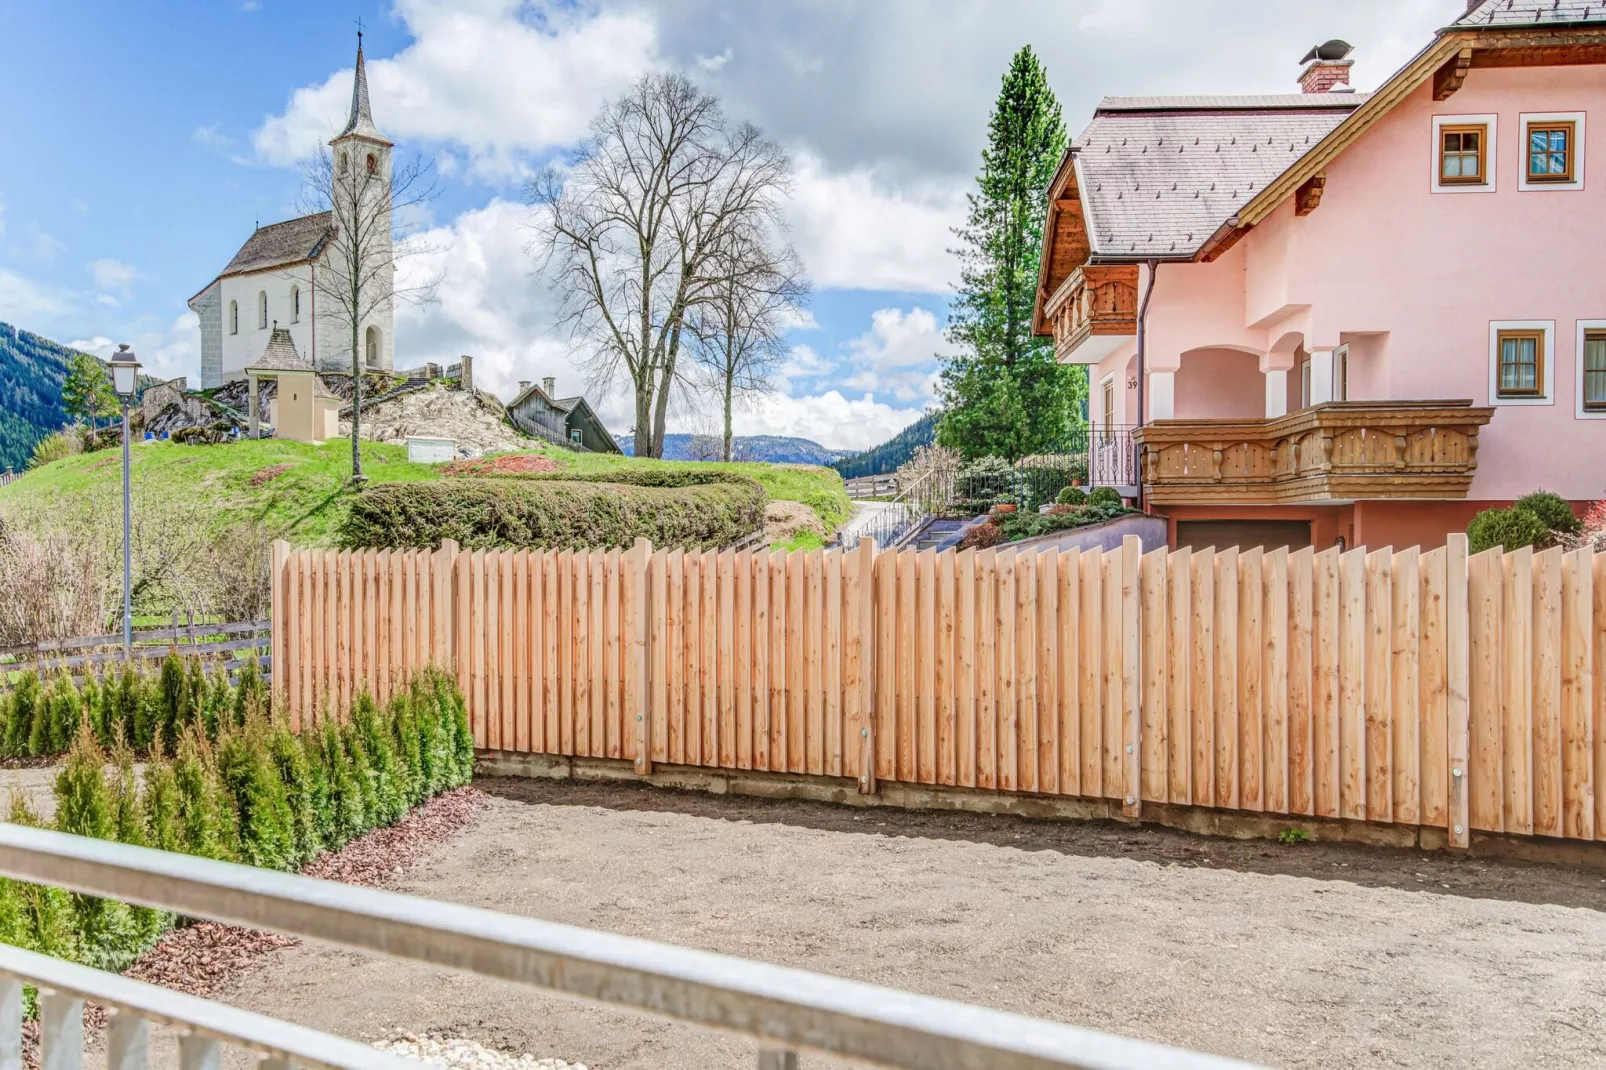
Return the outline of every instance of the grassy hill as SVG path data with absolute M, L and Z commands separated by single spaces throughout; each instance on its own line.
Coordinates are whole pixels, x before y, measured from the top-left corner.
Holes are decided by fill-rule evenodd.
M 166 442 L 138 443 L 134 449 L 133 485 L 136 511 L 161 508 L 164 503 L 205 503 L 212 520 L 220 527 L 249 518 L 260 521 L 271 531 L 300 545 L 332 545 L 333 533 L 349 507 L 350 443 L 342 439 L 319 446 L 264 440 L 205 446 Z M 110 450 L 70 457 L 45 466 L 0 489 L 0 520 L 28 531 L 81 522 L 104 526 L 121 524 L 119 453 Z M 810 505 L 832 530 L 846 519 L 850 508 L 840 479 L 831 469 L 742 463 L 720 466 L 755 478 L 774 500 L 795 500 Z M 407 463 L 404 447 L 378 443 L 363 444 L 364 470 L 374 483 L 443 479 L 437 467 Z M 681 467 L 685 464 L 600 454 L 579 454 L 552 447 L 544 451 L 566 469 L 593 478 L 613 470 L 656 466 Z
M 68 415 L 62 406 L 62 387 L 70 363 L 78 352 L 0 321 L 0 471 L 25 469 L 35 444 L 47 434 L 63 427 L 68 421 Z

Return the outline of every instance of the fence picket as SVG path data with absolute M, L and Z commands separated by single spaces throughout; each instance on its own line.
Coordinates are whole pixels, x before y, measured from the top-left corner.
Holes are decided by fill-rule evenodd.
M 1533 655 L 1532 672 L 1532 715 L 1533 823 L 1536 834 L 1554 836 L 1563 835 L 1563 750 L 1561 706 L 1562 700 L 1562 580 L 1563 550 L 1553 546 L 1534 556 L 1531 607 Z
M 1563 834 L 1569 838 L 1594 839 L 1595 833 L 1593 758 L 1594 742 L 1590 700 L 1593 674 L 1601 668 L 1592 664 L 1590 640 L 1592 602 L 1594 598 L 1591 551 L 1582 547 L 1566 555 L 1562 563 L 1561 588 L 1561 770 L 1563 793 Z M 1606 618 L 1600 622 L 1601 631 L 1606 631 Z
M 1056 549 L 1048 548 L 1034 555 L 1037 602 L 1037 654 L 1036 677 L 1037 701 L 1033 718 L 1037 737 L 1037 790 L 1046 793 L 1059 793 L 1059 724 L 1059 555 Z
M 1263 808 L 1269 812 L 1286 813 L 1290 811 L 1289 775 L 1288 672 L 1289 606 L 1288 550 L 1284 547 L 1265 554 L 1262 561 L 1262 595 L 1263 663 L 1261 683 L 1263 730 Z
M 1238 579 L 1240 555 L 1236 547 L 1217 552 L 1215 559 L 1216 666 L 1215 675 L 1215 806 L 1236 810 L 1239 806 L 1239 719 L 1238 656 L 1240 596 Z
M 1167 635 L 1171 617 L 1168 608 L 1167 572 L 1170 554 L 1163 547 L 1143 556 L 1140 567 L 1142 691 L 1141 798 L 1146 801 L 1165 802 L 1169 796 L 1169 682 L 1167 678 L 1171 658 Z
M 718 692 L 717 765 L 727 769 L 739 767 L 736 719 L 735 675 L 735 586 L 736 564 L 734 551 L 724 551 L 718 555 Z
M 1212 806 L 1215 800 L 1215 580 L 1216 570 L 1214 548 L 1204 548 L 1191 556 L 1192 584 L 1194 595 L 1191 623 L 1191 651 L 1189 700 L 1192 763 L 1190 801 L 1195 805 Z
M 1396 554 L 1393 561 L 1391 640 L 1392 673 L 1390 726 L 1392 733 L 1392 791 L 1393 821 L 1418 825 L 1422 814 L 1422 721 L 1420 685 L 1422 634 L 1421 625 L 1421 560 L 1419 548 L 1412 547 Z
M 1255 546 L 1239 556 L 1238 582 L 1239 624 L 1236 640 L 1238 660 L 1239 805 L 1246 810 L 1264 810 L 1264 753 L 1263 672 L 1265 649 L 1263 549 Z
M 1503 585 L 1503 663 L 1501 668 L 1504 805 L 1506 831 L 1531 835 L 1534 829 L 1533 812 L 1533 603 L 1532 598 L 1534 554 L 1531 547 L 1525 547 L 1506 555 L 1502 563 Z
M 1073 549 L 1059 554 L 1057 568 L 1059 635 L 1058 717 L 1059 721 L 1059 792 L 1070 795 L 1079 794 L 1081 789 L 1081 743 L 1080 682 L 1081 673 L 1080 648 L 1082 629 L 1080 614 L 1080 551 Z
M 976 768 L 975 787 L 983 789 L 994 789 L 997 785 L 996 735 L 997 721 L 997 699 L 996 610 L 1000 566 L 997 550 L 985 549 L 978 554 L 976 560 L 977 589 L 976 628 L 978 638 L 976 668 Z
M 958 594 L 956 634 L 957 689 L 956 730 L 956 783 L 962 787 L 975 787 L 977 783 L 977 661 L 979 649 L 979 631 L 977 610 L 976 550 L 968 549 L 959 552 L 955 558 Z
M 1439 548 L 1421 556 L 1418 601 L 1419 643 L 1417 722 L 1420 726 L 1420 824 L 1446 829 L 1449 821 L 1450 775 L 1449 649 L 1446 626 L 1447 606 L 1448 550 Z
M 755 661 L 754 650 L 753 554 L 746 549 L 733 554 L 731 573 L 734 589 L 732 597 L 732 644 L 729 648 L 734 662 L 730 686 L 734 687 L 733 706 L 734 757 L 736 768 L 747 770 L 754 768 L 753 697 Z
M 1366 816 L 1373 821 L 1390 822 L 1394 820 L 1392 703 L 1393 583 L 1393 551 L 1386 548 L 1365 555 L 1366 589 L 1364 667 Z
M 1467 567 L 1469 662 L 1469 759 L 1467 771 L 1470 827 L 1486 831 L 1505 831 L 1502 725 L 1503 698 L 1500 683 L 1504 605 L 1504 556 L 1497 547 L 1469 558 Z

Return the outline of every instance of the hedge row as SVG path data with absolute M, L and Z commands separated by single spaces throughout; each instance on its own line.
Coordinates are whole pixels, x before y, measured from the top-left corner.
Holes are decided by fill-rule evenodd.
M 643 536 L 658 546 L 712 548 L 730 544 L 753 533 L 762 526 L 766 495 L 758 482 L 738 474 L 665 471 L 610 473 L 608 483 L 546 478 L 536 474 L 374 485 L 357 496 L 338 532 L 339 543 L 348 548 L 427 548 L 450 537 L 465 549 L 627 547 Z
M 292 870 L 374 828 L 393 824 L 425 799 L 468 782 L 472 771 L 472 742 L 461 695 L 446 675 L 427 669 L 381 710 L 366 693 L 357 697 L 344 724 L 328 723 L 297 735 L 250 704 L 243 722 L 225 724 L 213 740 L 193 721 L 180 729 L 173 759 L 155 758 L 136 776 L 134 751 L 120 739 L 108 752 L 86 714 L 78 724 L 68 759 L 55 781 L 56 814 L 52 827 L 64 832 L 282 870 Z M 107 970 L 124 969 L 177 921 L 165 912 L 0 878 L 0 941 Z M 8 821 L 45 827 L 20 793 L 12 792 Z
M 87 678 L 80 689 L 64 672 L 44 681 L 34 672 L 25 673 L 10 693 L 0 693 L 0 758 L 49 757 L 63 753 L 72 745 L 81 721 L 88 723 L 99 745 L 109 748 L 122 739 L 139 754 L 170 752 L 183 730 L 194 726 L 209 740 L 217 740 L 220 732 L 244 724 L 250 712 L 265 714 L 269 708 L 268 687 L 253 658 L 240 672 L 238 686 L 230 685 L 224 672 L 207 672 L 200 658 L 185 659 L 171 653 L 154 676 L 128 666 L 98 678 Z

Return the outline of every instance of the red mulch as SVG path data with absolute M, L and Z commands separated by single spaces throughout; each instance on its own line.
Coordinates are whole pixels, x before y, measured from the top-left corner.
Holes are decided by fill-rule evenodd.
M 296 944 L 296 938 L 214 922 L 201 922 L 168 933 L 125 972 L 126 976 L 200 997 L 211 997 L 240 971 L 270 951 Z M 374 830 L 334 852 L 321 855 L 301 871 L 305 876 L 375 887 L 430 848 L 471 823 L 485 796 L 475 788 L 464 787 L 434 798 L 391 827 Z
M 534 453 L 523 453 L 484 458 L 451 461 L 442 468 L 446 475 L 471 476 L 555 472 L 560 470 L 560 466 L 553 460 L 545 455 Z
M 288 462 L 265 467 L 256 471 L 249 479 L 251 487 L 260 487 L 282 475 L 292 467 Z

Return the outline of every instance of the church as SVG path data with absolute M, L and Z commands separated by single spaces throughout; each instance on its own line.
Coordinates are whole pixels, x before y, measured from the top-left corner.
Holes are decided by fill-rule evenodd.
M 257 228 L 216 278 L 188 302 L 200 320 L 202 388 L 211 388 L 246 377 L 246 367 L 265 354 L 275 327 L 287 329 L 296 352 L 322 371 L 352 371 L 352 319 L 357 319 L 363 366 L 372 371 L 391 371 L 394 363 L 393 242 L 390 189 L 393 143 L 382 137 L 372 118 L 360 32 L 350 115 L 346 126 L 330 143 L 328 202 L 332 209 Z M 351 278 L 367 281 L 356 289 L 343 285 Z

